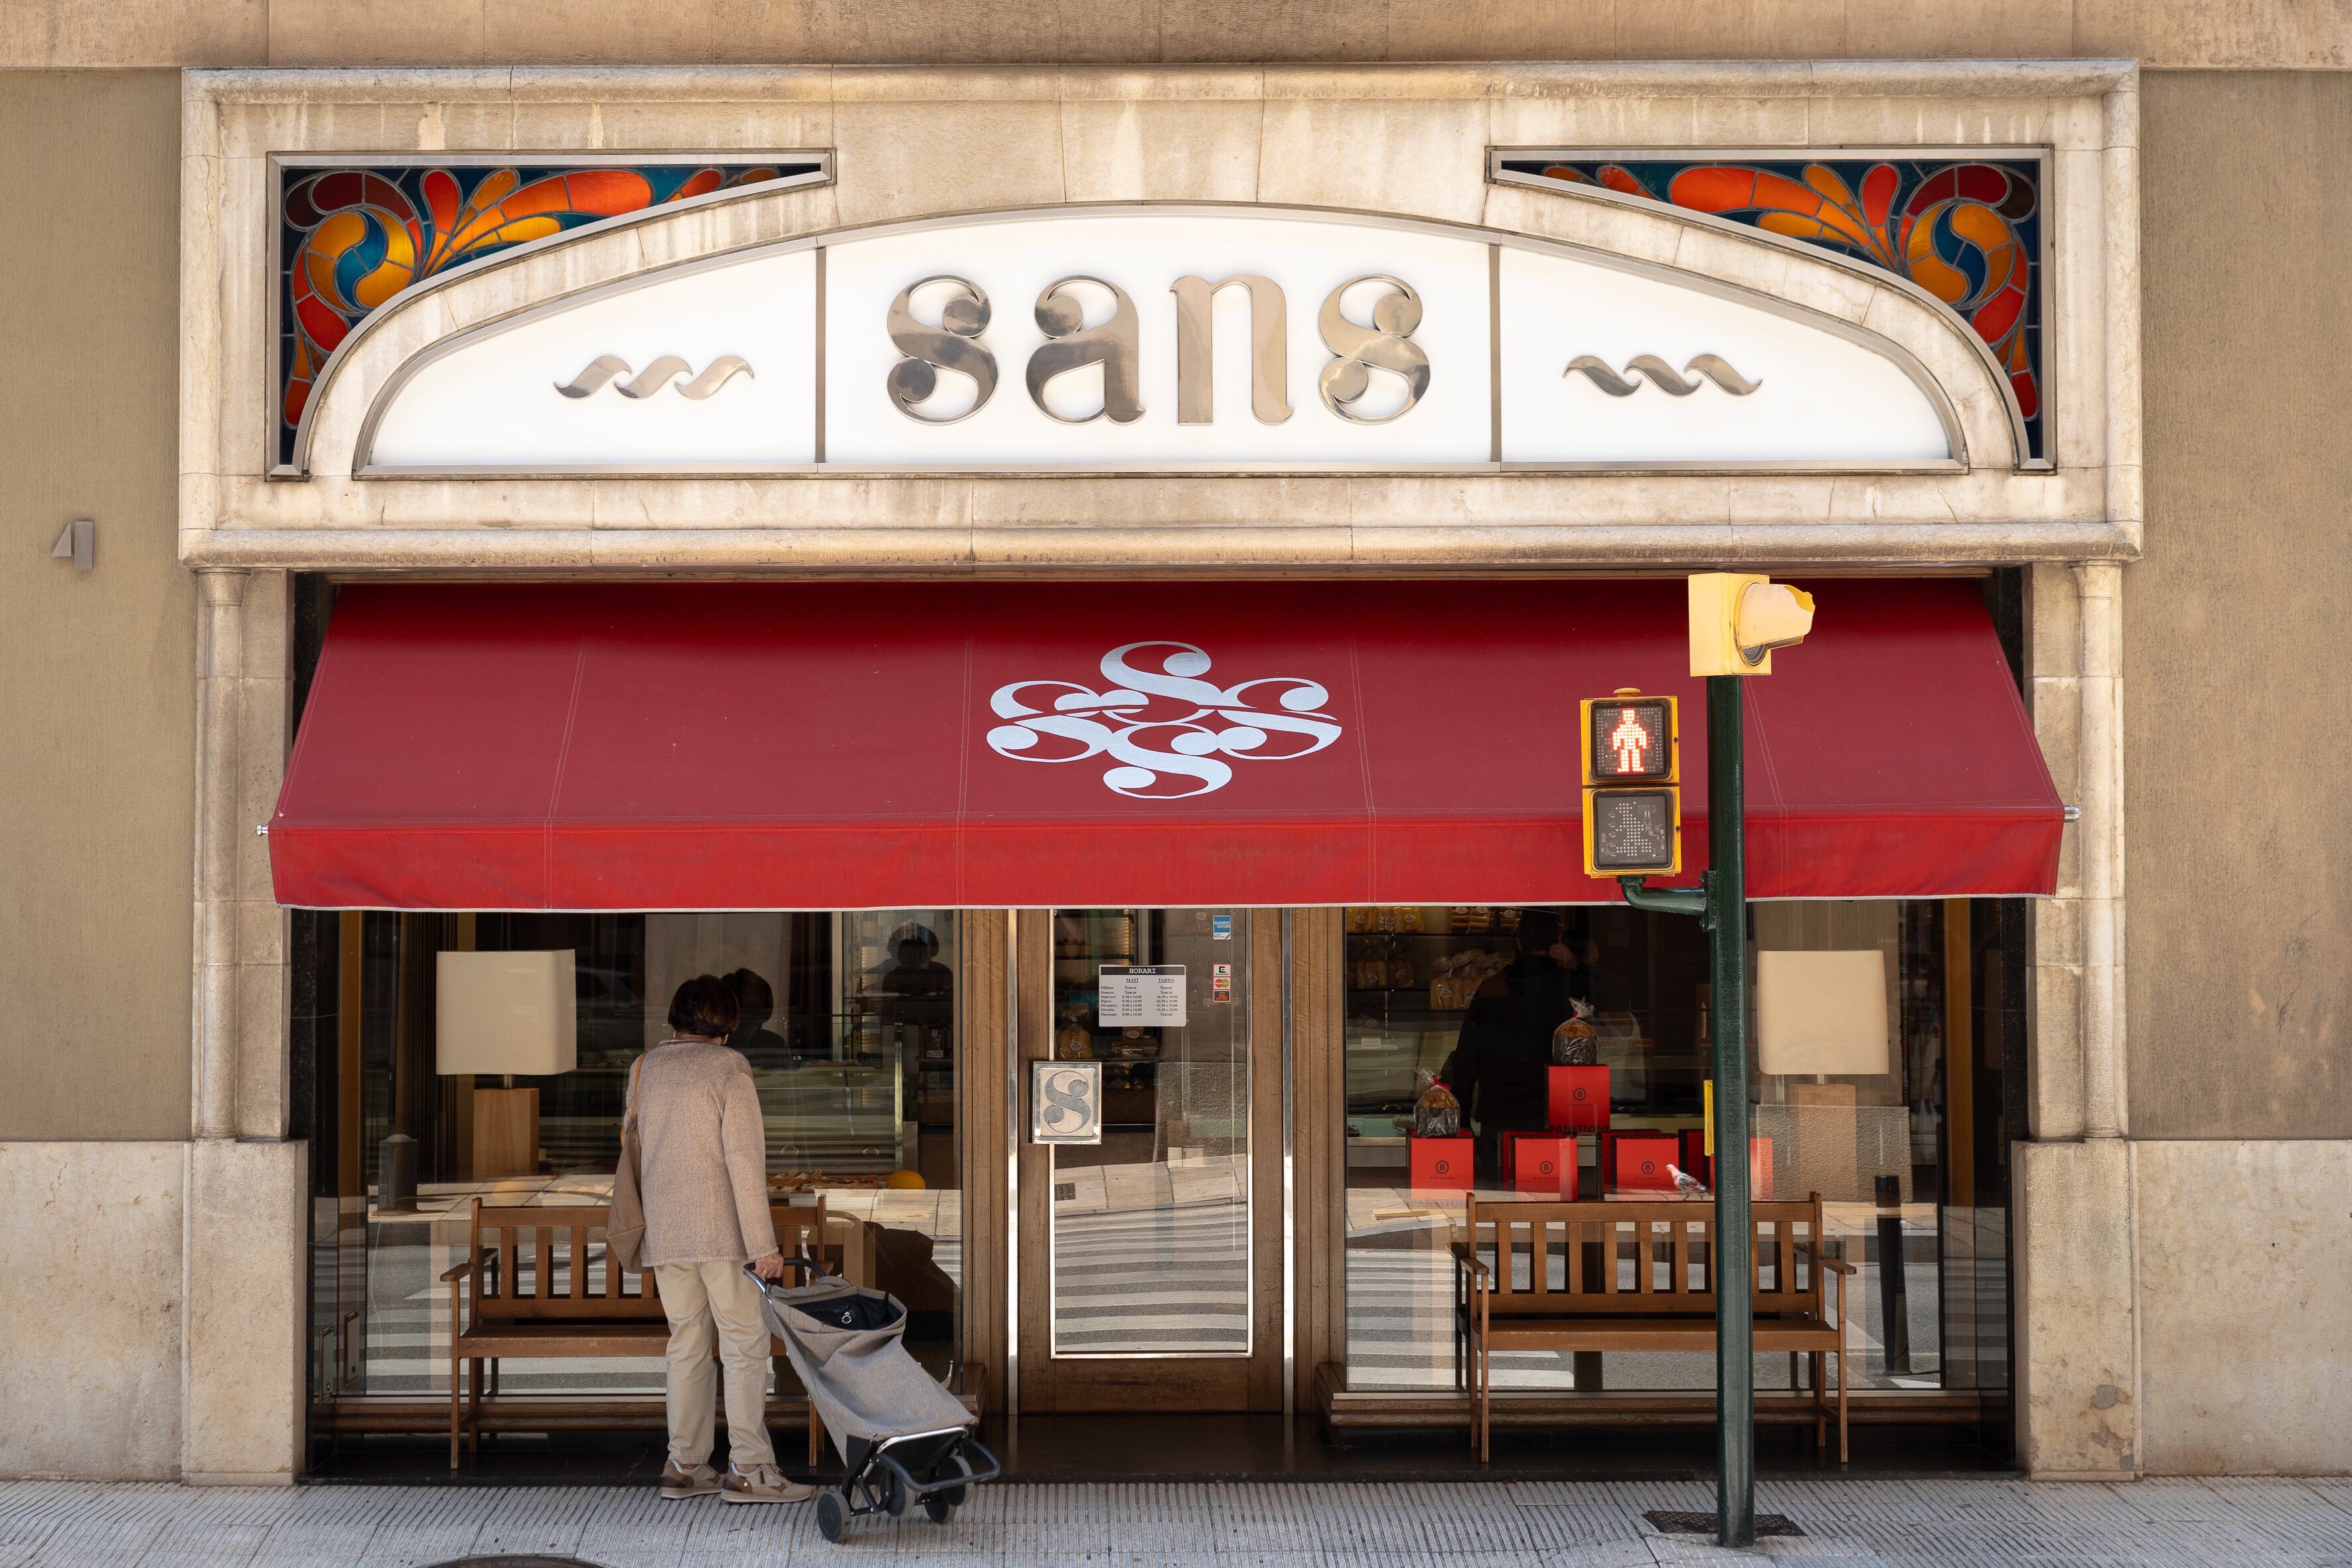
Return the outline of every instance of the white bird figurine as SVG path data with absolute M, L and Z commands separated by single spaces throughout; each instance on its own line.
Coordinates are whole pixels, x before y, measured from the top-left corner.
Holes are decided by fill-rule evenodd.
M 1679 1193 L 1685 1197 L 1706 1197 L 1711 1195 L 1706 1185 L 1670 1163 L 1666 1168 L 1675 1180 Z

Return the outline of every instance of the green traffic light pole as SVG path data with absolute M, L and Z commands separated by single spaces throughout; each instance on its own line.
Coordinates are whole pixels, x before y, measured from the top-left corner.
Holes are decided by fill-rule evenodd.
M 1709 864 L 1699 889 L 1648 889 L 1639 876 L 1620 879 L 1627 903 L 1658 912 L 1698 915 L 1710 935 L 1714 1069 L 1716 1248 L 1709 1277 L 1716 1296 L 1717 1360 L 1718 1541 L 1725 1547 L 1748 1547 L 1755 1541 L 1755 1471 L 1752 1308 L 1746 1282 L 1752 1279 L 1747 1047 L 1748 968 L 1744 858 L 1743 677 L 1707 677 Z

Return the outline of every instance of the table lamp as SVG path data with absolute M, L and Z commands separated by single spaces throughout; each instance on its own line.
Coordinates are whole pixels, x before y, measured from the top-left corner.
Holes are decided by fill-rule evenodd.
M 1758 956 L 1758 1030 L 1759 1068 L 1765 1074 L 1818 1075 L 1814 1082 L 1785 1084 L 1782 1095 L 1794 1119 L 1783 1128 L 1793 1146 L 1778 1153 L 1801 1190 L 1813 1187 L 1843 1202 L 1862 1196 L 1862 1115 L 1854 1083 L 1827 1083 L 1826 1075 L 1881 1075 L 1889 1068 L 1889 1033 L 1885 953 L 1873 949 L 1838 951 L 1763 951 Z
M 506 952 L 443 952 L 436 955 L 436 1071 L 442 1075 L 499 1075 L 505 1087 L 475 1089 L 472 1124 L 472 1176 L 478 1180 L 535 1174 L 539 1166 L 539 1090 L 512 1087 L 514 1075 L 547 1076 L 573 1070 L 577 1054 L 575 956 L 572 950 Z
M 1765 1074 L 1877 1075 L 1888 1071 L 1888 1029 L 1885 954 L 1880 949 L 1845 951 L 1767 951 L 1758 952 L 1759 1066 Z

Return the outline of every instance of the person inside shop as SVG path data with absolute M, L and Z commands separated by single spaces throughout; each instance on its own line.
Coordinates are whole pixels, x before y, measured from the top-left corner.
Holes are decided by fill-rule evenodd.
M 1482 984 L 1468 1005 L 1455 1047 L 1440 1076 L 1460 1101 L 1476 1139 L 1477 1167 L 1489 1173 L 1499 1170 L 1499 1140 L 1504 1131 L 1541 1131 L 1549 1119 L 1547 1070 L 1555 1029 L 1573 1015 L 1575 1003 L 1588 999 L 1583 979 L 1590 970 L 1575 948 L 1566 943 L 1559 917 L 1547 909 L 1523 910 L 1517 930 L 1517 952 L 1510 963 Z
M 952 1016 L 953 971 L 937 960 L 940 943 L 937 934 L 920 922 L 908 921 L 897 928 L 890 939 L 894 962 L 877 976 L 871 989 L 879 996 L 891 999 L 884 1004 L 884 1016 L 923 1032 L 937 1030 L 942 1041 Z
M 723 982 L 738 1001 L 740 1024 L 725 1043 L 740 1053 L 756 1068 L 773 1069 L 790 1065 L 799 1058 L 783 1037 L 765 1026 L 776 1014 L 772 988 L 765 978 L 745 967 L 723 976 Z
M 769 1209 L 763 1120 L 749 1061 L 728 1043 L 742 1023 L 735 993 L 719 977 L 704 973 L 679 985 L 667 1013 L 670 1036 L 641 1058 L 633 1086 L 644 1221 L 643 1262 L 656 1280 L 667 1323 L 667 1410 L 669 1451 L 660 1482 L 660 1496 L 675 1500 L 716 1493 L 730 1503 L 803 1501 L 814 1489 L 786 1479 L 777 1463 L 763 1415 L 771 1348 L 758 1288 L 744 1271 L 747 1259 L 762 1279 L 781 1279 L 785 1267 Z M 723 1374 L 730 1461 L 723 1479 L 713 1472 L 714 1404 Z

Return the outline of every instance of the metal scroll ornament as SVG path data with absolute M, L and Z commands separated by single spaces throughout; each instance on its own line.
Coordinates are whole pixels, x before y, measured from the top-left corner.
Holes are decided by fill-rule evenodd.
M 1408 341 L 1423 319 L 1422 299 L 1411 286 L 1389 275 L 1365 275 L 1339 285 L 1325 299 L 1318 315 L 1318 328 L 1323 342 L 1336 357 L 1319 374 L 1317 388 L 1326 406 L 1338 416 L 1356 424 L 1386 424 L 1410 411 L 1426 392 L 1430 378 L 1429 361 L 1421 347 Z M 1376 416 L 1355 412 L 1352 406 L 1370 388 L 1371 369 L 1385 370 L 1404 379 L 1408 393 L 1402 405 L 1389 414 Z M 1386 284 L 1393 290 L 1374 302 L 1369 329 L 1347 318 L 1341 302 L 1349 289 L 1372 281 Z
M 1761 385 L 1760 379 L 1749 380 L 1717 353 L 1701 353 L 1688 361 L 1680 375 L 1658 355 L 1643 353 L 1629 361 L 1622 374 L 1595 355 L 1579 355 L 1570 363 L 1563 375 L 1583 374 L 1605 395 L 1623 398 L 1638 392 L 1643 380 L 1673 397 L 1686 397 L 1697 389 L 1697 378 L 1702 376 L 1732 396 L 1748 396 Z
M 887 316 L 887 331 L 894 345 L 907 357 L 887 372 L 887 384 L 889 398 L 903 415 L 920 423 L 944 425 L 968 417 L 987 404 L 997 385 L 997 366 L 993 354 L 977 341 L 991 322 L 992 310 L 987 294 L 977 286 L 959 277 L 940 274 L 909 285 L 897 295 Z M 970 407 L 946 417 L 925 415 L 916 407 L 935 395 L 940 369 L 959 373 L 975 381 L 977 390 Z M 933 327 L 914 317 L 911 300 L 919 290 L 932 284 L 950 284 L 961 291 L 943 305 L 940 327 Z
M 1106 416 L 1116 424 L 1131 423 L 1140 417 L 1139 319 L 1131 299 L 1119 288 L 1100 279 L 1079 275 L 1058 279 L 1040 293 L 1034 307 L 1035 322 L 1050 340 L 1033 353 L 1026 366 L 1026 384 L 1034 403 L 1046 416 L 1065 424 L 1087 423 Z M 1096 411 L 1075 417 L 1059 415 L 1045 403 L 1045 386 L 1054 377 L 1092 364 L 1102 365 L 1104 402 Z M 1114 301 L 1110 319 L 1097 326 L 1085 327 L 1082 303 L 1067 286 L 1083 282 L 1107 289 Z
M 665 354 L 656 359 L 631 380 L 618 384 L 614 389 L 625 398 L 644 399 L 660 391 L 683 374 L 691 377 L 677 386 L 679 396 L 695 401 L 709 399 L 736 375 L 753 376 L 752 367 L 740 355 L 726 354 L 716 357 L 697 375 L 688 361 L 676 354 Z M 616 378 L 632 374 L 630 363 L 617 355 L 604 354 L 593 359 L 570 384 L 557 384 L 555 390 L 567 398 L 579 399 L 592 395 Z

